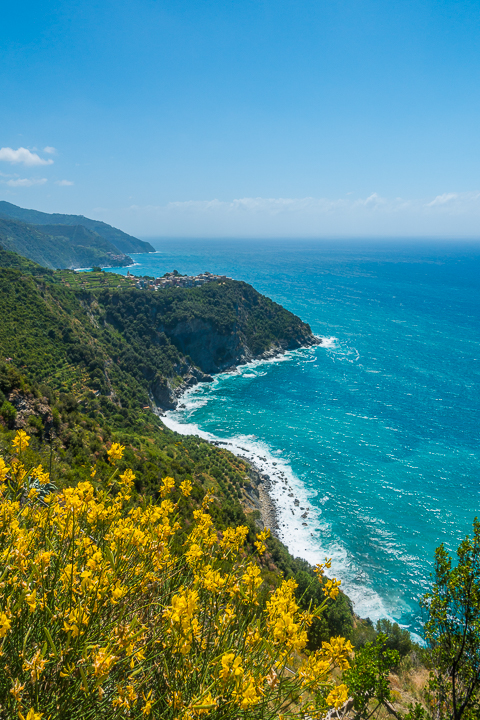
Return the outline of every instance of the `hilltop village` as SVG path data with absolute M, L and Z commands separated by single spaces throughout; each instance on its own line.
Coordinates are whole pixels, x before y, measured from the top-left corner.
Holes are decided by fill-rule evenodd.
M 232 279 L 224 275 L 217 275 L 209 272 L 205 272 L 195 276 L 188 276 L 179 274 L 177 270 L 167 273 L 163 277 L 155 278 L 145 277 L 141 278 L 133 275 L 128 271 L 126 278 L 135 283 L 135 287 L 139 288 L 156 290 L 168 287 L 182 287 L 186 288 L 204 285 L 209 282 L 216 281 L 221 282 Z

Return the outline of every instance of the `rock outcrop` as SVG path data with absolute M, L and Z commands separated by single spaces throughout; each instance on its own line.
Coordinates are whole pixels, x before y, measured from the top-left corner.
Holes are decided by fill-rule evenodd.
M 229 333 L 221 333 L 210 323 L 202 319 L 196 318 L 189 321 L 179 323 L 173 328 L 161 328 L 173 343 L 192 363 L 186 361 L 178 370 L 178 375 L 174 378 L 157 377 L 150 388 L 156 406 L 162 410 L 175 409 L 183 392 L 201 382 L 213 381 L 212 375 L 233 370 L 237 367 L 257 359 L 271 359 L 294 349 L 313 346 L 321 344 L 321 340 L 308 331 L 303 330 L 295 337 L 288 340 L 281 339 L 271 344 L 269 348 L 256 355 L 235 330 Z

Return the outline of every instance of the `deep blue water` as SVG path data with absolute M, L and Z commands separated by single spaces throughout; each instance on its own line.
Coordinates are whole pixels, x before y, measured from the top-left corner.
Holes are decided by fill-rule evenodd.
M 478 432 L 480 401 L 480 245 L 436 243 L 362 243 L 271 240 L 160 240 L 153 243 L 160 251 L 154 255 L 137 255 L 133 273 L 156 275 L 175 269 L 182 273 L 219 272 L 248 282 L 307 321 L 315 333 L 328 339 L 323 347 L 291 352 L 280 361 L 243 366 L 238 374 L 224 375 L 186 396 L 185 408 L 169 415 L 168 423 L 180 430 L 208 433 L 233 443 L 232 448 L 255 459 L 274 478 L 273 495 L 278 508 L 282 538 L 294 553 L 315 562 L 332 555 L 333 568 L 360 614 L 376 618 L 389 615 L 417 632 L 421 618 L 417 600 L 428 586 L 435 546 L 444 541 L 451 551 L 471 529 L 473 517 L 480 514 L 480 455 Z M 306 520 L 292 503 L 295 496 L 309 512 Z

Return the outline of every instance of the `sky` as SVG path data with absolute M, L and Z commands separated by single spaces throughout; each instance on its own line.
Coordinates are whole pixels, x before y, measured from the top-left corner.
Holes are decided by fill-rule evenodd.
M 3 4 L 0 57 L 0 198 L 21 206 L 51 212 L 69 212 L 103 220 L 141 237 L 428 237 L 479 238 L 480 227 L 480 3 L 457 0 L 67 0 L 20 1 Z

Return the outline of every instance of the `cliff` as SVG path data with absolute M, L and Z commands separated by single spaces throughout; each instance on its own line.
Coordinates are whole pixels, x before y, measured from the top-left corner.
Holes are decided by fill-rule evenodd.
M 0 269 L 0 311 L 3 321 L 0 327 L 0 357 L 9 357 L 14 366 L 27 368 L 28 375 L 37 382 L 50 381 L 58 390 L 69 391 L 76 386 L 85 397 L 93 394 L 100 399 L 105 398 L 119 410 L 130 405 L 132 396 L 145 407 L 155 403 L 161 409 L 173 408 L 183 390 L 199 382 L 210 380 L 212 374 L 233 368 L 252 359 L 269 357 L 287 350 L 320 343 L 307 325 L 291 313 L 242 282 L 211 283 L 197 288 L 172 288 L 156 291 L 132 289 L 124 277 L 105 273 L 70 273 L 60 272 L 32 274 L 31 264 L 25 263 L 25 269 Z
M 106 312 L 106 320 L 125 336 L 134 347 L 141 347 L 144 365 L 149 357 L 154 365 L 159 362 L 158 350 L 168 345 L 176 349 L 181 359 L 172 374 L 164 373 L 160 378 L 157 372 L 149 388 L 157 405 L 163 409 L 174 408 L 181 392 L 198 382 L 210 380 L 212 374 L 230 370 L 253 359 L 266 359 L 296 348 L 320 344 L 320 340 L 313 335 L 309 326 L 292 313 L 258 292 L 251 286 L 243 282 L 228 280 L 189 289 L 180 288 L 162 289 L 157 292 L 136 291 L 124 292 L 105 292 L 99 295 L 99 302 Z
M 41 227 L 12 219 L 0 217 L 0 244 L 4 250 L 18 253 L 44 267 L 53 269 L 60 268 L 89 267 L 97 265 L 104 266 L 124 266 L 133 264 L 132 258 L 126 255 L 110 242 L 94 232 L 80 225 L 73 226 L 65 225 L 45 225 Z

